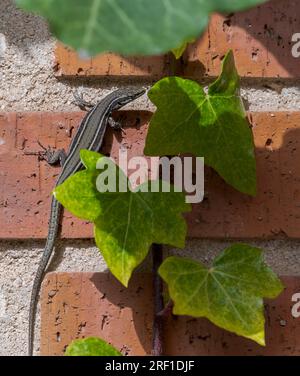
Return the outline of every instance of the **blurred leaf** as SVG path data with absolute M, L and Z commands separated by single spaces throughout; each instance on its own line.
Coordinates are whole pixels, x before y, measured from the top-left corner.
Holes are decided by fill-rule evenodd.
M 174 0 L 133 0 L 127 1 L 119 0 L 16 0 L 17 4 L 24 9 L 36 12 L 48 19 L 51 29 L 57 38 L 68 45 L 84 53 L 93 55 L 108 51 L 129 55 L 152 55 L 164 53 L 176 48 L 186 41 L 197 37 L 205 30 L 211 13 L 218 11 L 233 12 L 245 9 L 265 2 L 266 0 Z

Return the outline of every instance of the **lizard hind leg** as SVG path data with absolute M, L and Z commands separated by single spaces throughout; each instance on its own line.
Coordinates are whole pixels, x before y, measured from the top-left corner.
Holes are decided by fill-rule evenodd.
M 54 165 L 59 163 L 61 167 L 63 166 L 66 160 L 67 156 L 65 150 L 63 149 L 56 150 L 48 149 L 46 156 L 46 162 L 50 165 Z
M 54 150 L 54 149 L 50 147 L 46 148 L 42 145 L 39 142 L 39 144 L 44 150 L 44 152 L 39 156 L 43 159 L 50 165 L 55 165 L 59 163 L 62 167 L 63 166 L 66 160 L 67 156 L 65 150 L 63 149 Z

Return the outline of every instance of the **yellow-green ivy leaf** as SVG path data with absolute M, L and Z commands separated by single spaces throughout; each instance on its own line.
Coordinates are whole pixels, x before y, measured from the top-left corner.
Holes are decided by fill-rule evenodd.
M 182 248 L 184 247 L 187 228 L 183 215 L 184 212 L 190 211 L 190 205 L 186 204 L 184 193 L 174 192 L 173 186 L 169 186 L 170 192 L 162 191 L 162 183 L 166 189 L 166 184 L 159 181 L 153 182 L 147 182 L 133 190 L 120 193 L 118 187 L 116 192 L 107 192 L 101 193 L 97 190 L 96 181 L 101 171 L 96 168 L 97 163 L 100 159 L 103 164 L 107 162 L 112 164 L 111 160 L 96 153 L 85 150 L 81 150 L 81 158 L 86 170 L 81 171 L 68 178 L 63 184 L 55 188 L 54 195 L 59 202 L 75 216 L 93 222 L 95 226 L 95 237 L 96 243 L 110 270 L 120 282 L 127 286 L 133 271 L 145 258 L 152 243 L 167 244 Z M 116 165 L 117 174 L 125 184 L 129 184 L 126 177 Z M 150 191 L 150 183 L 157 191 Z
M 120 352 L 103 340 L 99 338 L 95 337 L 89 337 L 89 338 L 74 340 L 67 348 L 65 354 L 67 356 L 123 356 Z
M 226 250 L 214 260 L 212 266 L 208 268 L 202 264 L 191 259 L 176 257 L 169 257 L 164 261 L 159 270 L 160 275 L 168 285 L 170 295 L 174 303 L 174 315 L 187 315 L 195 317 L 205 317 L 219 327 L 253 340 L 261 345 L 265 345 L 265 324 L 263 298 L 276 298 L 283 289 L 282 283 L 270 268 L 263 261 L 263 251 L 245 244 L 235 244 Z

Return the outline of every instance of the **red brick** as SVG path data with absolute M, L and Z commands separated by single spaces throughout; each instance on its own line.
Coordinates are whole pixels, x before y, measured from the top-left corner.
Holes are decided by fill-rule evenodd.
M 139 57 L 122 57 L 112 53 L 108 53 L 96 56 L 97 57 L 86 59 L 81 59 L 75 51 L 59 43 L 58 43 L 55 51 L 56 61 L 55 67 L 57 76 L 100 76 L 123 77 L 129 76 L 138 77 L 143 77 L 151 79 L 158 79 L 164 76 L 171 74 L 174 64 L 174 59 L 172 55 L 168 54 L 161 56 Z
M 153 309 L 151 276 L 139 273 L 135 274 L 128 289 L 123 288 L 110 274 L 102 273 L 50 273 L 46 277 L 43 285 L 41 303 L 41 355 L 62 355 L 65 348 L 73 339 L 90 336 L 99 336 L 112 344 L 124 353 L 131 355 L 143 355 L 151 353 Z M 266 303 L 266 333 L 267 347 L 261 347 L 251 341 L 222 330 L 210 323 L 205 319 L 196 319 L 189 317 L 169 317 L 166 322 L 165 329 L 165 355 L 300 355 L 300 329 L 299 320 L 292 317 L 291 312 L 293 294 L 300 292 L 300 277 L 286 277 L 282 279 L 287 288 L 278 299 Z
M 183 73 L 187 76 L 198 78 L 204 75 L 217 76 L 220 70 L 221 59 L 229 49 L 233 50 L 240 75 L 248 77 L 281 77 L 285 78 L 300 77 L 300 58 L 294 58 L 291 53 L 292 45 L 292 34 L 300 32 L 299 18 L 300 14 L 299 0 L 273 0 L 245 12 L 235 14 L 228 17 L 219 15 L 213 15 L 207 31 L 197 42 L 190 46 L 185 56 L 186 67 Z
M 258 194 L 255 199 L 242 194 L 225 184 L 221 178 L 212 170 L 206 168 L 206 197 L 203 203 L 194 205 L 192 212 L 187 215 L 190 236 L 198 238 L 300 238 L 300 147 L 300 112 L 257 113 L 251 114 L 256 147 L 258 171 Z M 0 229 L 0 238 L 46 238 L 51 193 L 60 167 L 49 167 L 45 161 L 39 162 L 37 157 L 25 155 L 25 152 L 40 150 L 38 140 L 44 145 L 50 145 L 54 147 L 67 147 L 70 142 L 70 130 L 72 135 L 84 113 L 28 113 L 24 114 L 0 114 L 0 137 L 6 142 L 0 146 L 0 172 L 1 176 L 0 197 L 0 221 L 2 225 Z M 119 112 L 116 116 L 122 118 L 126 131 L 125 136 L 108 130 L 102 152 L 117 157 L 119 148 L 124 147 L 128 149 L 129 157 L 142 155 L 149 120 L 152 114 L 148 112 Z M 66 212 L 63 221 L 62 238 L 89 238 L 93 236 L 92 225 L 82 222 Z

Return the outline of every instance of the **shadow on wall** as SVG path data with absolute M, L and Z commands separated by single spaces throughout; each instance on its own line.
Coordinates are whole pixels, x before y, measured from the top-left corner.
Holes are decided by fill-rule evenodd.
M 271 0 L 264 4 L 251 10 L 230 16 L 226 20 L 224 24 L 224 29 L 229 35 L 231 27 L 238 27 L 243 29 L 256 41 L 262 44 L 265 48 L 266 60 L 271 59 L 271 54 L 280 63 L 291 76 L 299 76 L 300 71 L 299 64 L 295 64 L 295 58 L 291 55 L 292 44 L 292 36 L 296 33 L 300 33 L 300 0 Z M 259 51 L 254 46 L 250 57 L 255 61 L 258 57 Z M 247 40 L 245 40 L 245 45 L 247 44 Z M 268 64 L 272 64 L 271 60 Z
M 153 309 L 152 276 L 148 273 L 142 273 L 136 272 L 132 278 L 127 289 L 122 285 L 111 275 L 107 275 L 108 284 L 103 283 L 104 276 L 96 272 L 90 279 L 90 280 L 101 294 L 105 296 L 107 311 L 103 310 L 104 323 L 101 327 L 101 331 L 105 337 L 108 335 L 113 344 L 119 348 L 123 347 L 123 355 L 151 355 L 152 341 Z M 112 310 L 117 310 L 113 314 Z M 98 332 L 100 328 L 98 325 Z
M 224 182 L 216 172 L 207 167 L 205 175 L 205 199 L 201 204 L 193 205 L 192 212 L 187 215 L 189 226 L 189 236 L 198 238 L 200 233 L 204 238 L 253 238 L 300 238 L 300 232 L 300 117 L 298 113 L 281 112 L 283 113 L 258 113 L 250 114 L 256 148 L 257 172 L 257 197 L 250 197 L 237 191 Z
M 218 14 L 213 15 L 207 33 L 195 43 L 189 46 L 183 57 L 183 64 L 180 72 L 188 77 L 218 76 L 221 61 L 229 49 L 233 50 L 240 75 L 244 77 L 254 77 L 258 79 L 279 77 L 291 78 L 300 76 L 299 58 L 292 57 L 292 47 L 296 44 L 292 40 L 293 35 L 300 32 L 300 0 L 270 0 L 264 4 L 243 12 L 222 16 Z

